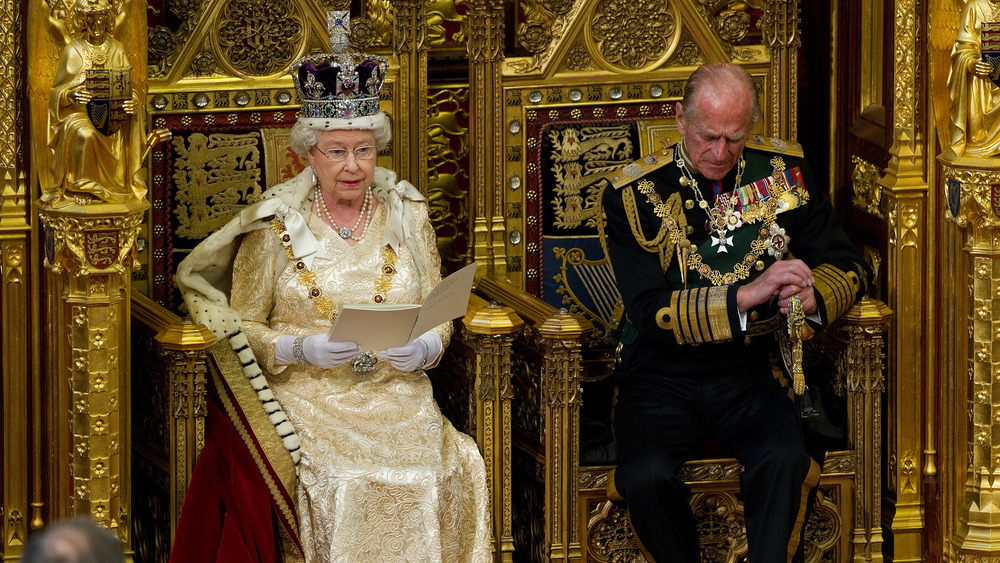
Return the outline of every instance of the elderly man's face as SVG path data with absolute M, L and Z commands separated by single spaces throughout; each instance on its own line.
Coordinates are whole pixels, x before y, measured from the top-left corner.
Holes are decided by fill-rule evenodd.
M 684 108 L 680 102 L 676 107 L 679 133 L 684 136 L 684 143 L 690 167 L 710 180 L 722 179 L 738 161 L 752 129 L 753 101 L 741 87 L 717 92 L 707 85 L 692 101 L 698 111 L 692 115 L 691 108 Z

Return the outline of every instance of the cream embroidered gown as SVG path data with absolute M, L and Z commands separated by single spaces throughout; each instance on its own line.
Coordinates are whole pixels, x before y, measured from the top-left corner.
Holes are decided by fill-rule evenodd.
M 423 372 L 401 372 L 382 359 L 374 372 L 355 373 L 349 363 L 329 371 L 313 366 L 274 366 L 274 343 L 281 334 L 306 335 L 328 332 L 331 321 L 320 314 L 274 232 L 266 228 L 247 234 L 235 259 L 231 305 L 243 315 L 245 332 L 275 394 L 302 440 L 296 500 L 302 541 L 306 562 L 440 562 L 487 561 L 491 558 L 488 498 L 483 460 L 472 438 L 456 430 L 442 415 L 432 397 L 431 382 Z M 385 225 L 385 205 L 379 205 L 364 238 L 351 247 L 314 214 L 307 219 L 310 228 L 330 258 L 315 258 L 312 269 L 317 277 L 316 285 L 336 302 L 371 302 L 378 284 L 388 303 L 418 303 L 440 280 L 440 261 L 425 204 L 413 204 L 417 243 L 428 274 L 420 279 L 410 251 L 402 244 L 393 266 L 391 253 L 383 252 L 381 235 Z M 452 327 L 444 324 L 435 330 L 447 341 Z

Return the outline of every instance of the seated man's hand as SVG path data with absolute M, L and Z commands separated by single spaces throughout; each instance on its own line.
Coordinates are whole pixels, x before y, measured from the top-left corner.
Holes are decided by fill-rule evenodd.
M 775 297 L 781 298 L 783 289 L 787 286 L 792 286 L 798 289 L 795 293 L 804 292 L 805 288 L 811 289 L 814 280 L 811 269 L 800 259 L 777 261 L 771 265 L 759 276 L 751 282 L 740 287 L 737 292 L 737 305 L 740 311 L 744 312 Z M 787 299 L 791 294 L 784 297 L 787 305 Z M 813 299 L 813 307 L 815 310 L 815 300 Z
M 420 336 L 412 342 L 404 346 L 392 348 L 381 351 L 377 355 L 386 359 L 397 369 L 404 371 L 415 371 L 431 365 L 436 361 L 443 349 L 443 344 L 440 337 L 436 333 L 429 331 Z
M 818 308 L 813 287 L 811 285 L 803 287 L 794 285 L 786 285 L 780 291 L 778 297 L 778 305 L 780 313 L 788 315 L 788 303 L 792 296 L 798 296 L 803 310 L 804 314 L 811 315 L 817 312 Z

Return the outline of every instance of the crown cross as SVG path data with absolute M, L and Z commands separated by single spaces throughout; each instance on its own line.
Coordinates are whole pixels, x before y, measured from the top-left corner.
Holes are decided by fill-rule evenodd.
M 349 11 L 327 11 L 327 28 L 329 36 L 329 44 L 331 53 L 337 54 L 346 52 L 349 46 L 350 22 L 350 16 Z

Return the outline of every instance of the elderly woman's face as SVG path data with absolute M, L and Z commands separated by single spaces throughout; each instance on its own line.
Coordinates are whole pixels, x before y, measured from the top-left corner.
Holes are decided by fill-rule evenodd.
M 323 190 L 332 195 L 335 201 L 350 201 L 362 197 L 371 184 L 377 159 L 373 132 L 366 130 L 333 130 L 323 132 L 317 135 L 317 143 L 308 153 L 308 159 L 313 168 Z

